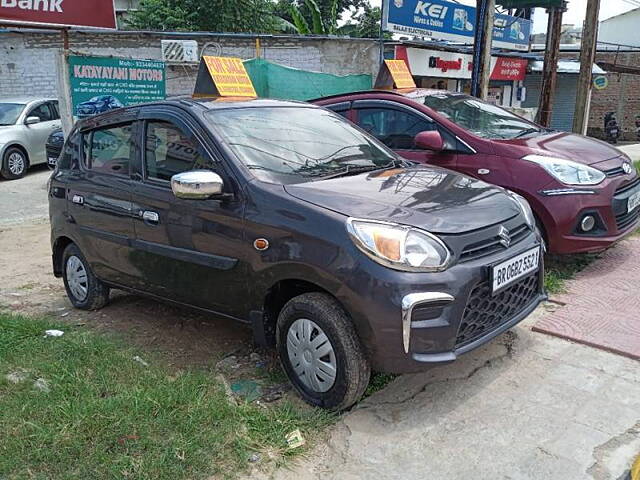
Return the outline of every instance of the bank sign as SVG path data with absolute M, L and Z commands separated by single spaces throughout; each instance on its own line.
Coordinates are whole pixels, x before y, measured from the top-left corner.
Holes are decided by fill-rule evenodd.
M 81 118 L 90 116 L 125 106 L 165 99 L 166 93 L 165 66 L 164 62 L 149 60 L 136 60 L 107 57 L 69 56 L 71 92 L 73 108 L 73 115 Z
M 388 31 L 404 34 L 430 37 L 438 39 L 470 44 L 474 43 L 476 16 L 476 8 L 444 0 L 427 1 L 423 0 L 384 0 L 385 14 L 383 20 L 383 28 Z M 528 51 L 532 25 L 532 21 L 506 15 L 496 14 L 493 35 L 493 46 L 499 48 Z
M 14 24 L 88 27 L 116 29 L 116 22 L 114 0 L 0 0 L 0 21 Z

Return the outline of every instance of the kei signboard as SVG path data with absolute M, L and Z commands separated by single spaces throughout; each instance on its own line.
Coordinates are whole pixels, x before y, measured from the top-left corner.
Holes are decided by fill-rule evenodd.
M 165 99 L 166 93 L 165 66 L 164 62 L 152 60 L 137 60 L 108 57 L 69 56 L 69 70 L 73 115 L 82 118 L 105 112 L 119 107 Z
M 44 25 L 68 27 L 87 27 L 116 29 L 116 20 L 114 4 L 114 0 L 0 0 L 0 23 Z
M 476 17 L 476 8 L 445 0 L 385 0 L 385 15 L 383 19 L 383 28 L 389 31 L 409 35 L 426 36 L 439 39 L 472 44 L 474 40 Z M 496 14 L 493 35 L 493 46 L 500 48 L 527 51 L 529 46 L 532 22 L 518 17 Z

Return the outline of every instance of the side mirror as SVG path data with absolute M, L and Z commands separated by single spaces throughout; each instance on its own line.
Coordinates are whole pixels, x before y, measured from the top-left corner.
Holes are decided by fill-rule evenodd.
M 188 199 L 204 200 L 214 196 L 222 195 L 223 191 L 223 179 L 217 174 L 208 170 L 194 170 L 174 175 L 171 179 L 171 185 L 173 193 L 177 198 Z
M 25 121 L 25 125 L 31 125 L 36 124 L 41 122 L 40 118 L 36 116 L 28 116 Z
M 443 150 L 444 144 L 442 137 L 438 131 L 434 130 L 435 131 L 423 131 L 417 134 L 414 139 L 414 143 L 416 147 L 421 149 L 434 151 L 438 152 Z

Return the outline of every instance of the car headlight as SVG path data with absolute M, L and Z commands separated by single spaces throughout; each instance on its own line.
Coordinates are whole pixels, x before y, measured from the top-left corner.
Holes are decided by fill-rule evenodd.
M 397 270 L 431 272 L 445 270 L 450 262 L 450 252 L 441 240 L 427 232 L 416 228 L 398 224 L 378 221 L 349 218 L 347 222 L 347 228 L 352 239 L 358 248 L 378 263 Z
M 538 155 L 527 155 L 522 159 L 536 163 L 541 166 L 554 177 L 561 182 L 568 185 L 596 185 L 602 182 L 606 177 L 604 173 L 594 168 L 572 161 L 556 158 Z
M 528 202 L 525 198 L 518 194 L 514 192 L 509 192 L 513 200 L 517 203 L 525 218 L 527 223 L 532 229 L 536 227 L 536 222 L 535 217 L 531 208 Z

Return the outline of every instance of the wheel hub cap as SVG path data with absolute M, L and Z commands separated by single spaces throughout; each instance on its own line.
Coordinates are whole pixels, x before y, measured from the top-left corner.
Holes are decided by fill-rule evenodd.
M 10 172 L 15 175 L 20 175 L 24 170 L 25 166 L 25 162 L 24 158 L 20 153 L 14 152 L 9 155 L 8 162 L 8 167 Z
M 298 379 L 308 388 L 316 392 L 321 393 L 328 391 L 335 383 L 337 367 L 335 353 L 327 336 L 316 323 L 308 319 L 298 319 L 289 326 L 287 337 L 287 351 L 290 363 Z
M 67 261 L 66 270 L 67 283 L 70 291 L 78 301 L 82 301 L 86 299 L 88 290 L 88 281 L 87 272 L 81 260 L 75 256 L 70 256 Z

